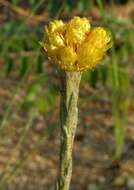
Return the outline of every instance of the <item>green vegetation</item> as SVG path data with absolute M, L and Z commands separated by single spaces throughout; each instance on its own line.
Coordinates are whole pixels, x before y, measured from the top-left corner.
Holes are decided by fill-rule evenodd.
M 134 58 L 133 54 L 134 50 L 134 21 L 130 13 L 125 18 L 118 14 L 118 8 L 117 11 L 115 6 L 127 6 L 127 3 L 133 3 L 133 1 L 113 0 L 108 1 L 96 0 L 81 0 L 75 1 L 67 0 L 63 1 L 57 0 L 31 0 L 27 1 L 15 0 L 10 1 L 6 0 L 0 0 L 0 76 L 4 81 L 11 80 L 15 81 L 12 89 L 10 93 L 9 100 L 4 104 L 4 108 L 2 112 L 0 110 L 0 137 L 2 140 L 2 135 L 6 135 L 9 125 L 12 120 L 15 110 L 15 108 L 24 119 L 20 125 L 23 125 L 21 133 L 19 132 L 20 138 L 10 156 L 9 160 L 5 163 L 4 170 L 0 174 L 0 189 L 5 190 L 7 185 L 19 169 L 24 165 L 26 160 L 30 157 L 30 153 L 35 151 L 49 138 L 50 138 L 57 129 L 58 123 L 58 119 L 45 127 L 43 132 L 31 146 L 29 152 L 27 151 L 22 155 L 21 159 L 16 160 L 16 163 L 11 167 L 15 151 L 20 150 L 29 143 L 28 138 L 33 125 L 40 116 L 45 117 L 51 116 L 52 111 L 57 108 L 56 102 L 59 95 L 58 88 L 58 78 L 54 68 L 48 61 L 42 53 L 40 49 L 39 42 L 41 40 L 44 24 L 55 18 L 66 20 L 75 15 L 85 16 L 94 21 L 95 25 L 101 25 L 112 31 L 113 42 L 113 46 L 103 61 L 101 67 L 93 71 L 89 71 L 85 73 L 82 79 L 81 86 L 87 86 L 92 89 L 93 92 L 90 97 L 87 95 L 79 94 L 85 97 L 79 100 L 81 108 L 84 104 L 89 106 L 91 101 L 96 101 L 101 99 L 101 94 L 96 93 L 97 89 L 103 89 L 108 97 L 108 101 L 110 101 L 110 114 L 112 111 L 112 132 L 115 144 L 113 152 L 111 154 L 112 160 L 120 161 L 122 154 L 126 132 L 130 103 L 132 101 L 133 93 L 132 81 L 133 73 L 133 64 Z M 0 106 L 3 106 L 3 100 L 0 95 Z M 86 131 L 86 124 L 83 123 L 83 127 Z

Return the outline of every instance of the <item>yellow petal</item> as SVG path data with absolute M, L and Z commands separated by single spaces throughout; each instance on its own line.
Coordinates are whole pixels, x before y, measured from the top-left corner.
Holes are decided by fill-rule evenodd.
M 86 35 L 90 30 L 90 26 L 89 22 L 87 18 L 74 17 L 67 25 L 65 39 L 67 44 L 70 45 L 81 44 L 85 39 Z
M 62 30 L 64 26 L 64 24 L 62 20 L 53 20 L 55 21 L 51 21 L 48 26 L 49 27 L 46 27 L 49 33 L 56 32 L 57 31 L 58 32 L 62 31 Z
M 45 26 L 44 35 L 44 40 L 43 38 L 44 45 L 44 49 L 48 55 L 53 57 L 56 53 L 56 51 L 59 47 L 64 46 L 64 39 L 62 33 L 63 33 L 65 24 L 60 20 L 56 20 L 54 21 L 49 23 L 49 24 L 46 28 Z
M 58 52 L 57 59 L 58 57 L 59 62 L 58 62 L 60 66 L 62 69 L 70 71 L 75 70 L 75 62 L 77 59 L 77 55 L 75 51 L 74 51 L 72 47 L 63 47 L 65 48 L 61 48 Z
M 97 64 L 99 64 L 106 52 L 111 46 L 111 37 L 110 33 L 105 30 L 106 29 L 99 27 L 94 28 L 96 29 L 91 30 L 91 31 L 81 46 L 78 50 L 78 59 L 79 69 L 81 70 L 85 70 L 94 68 Z

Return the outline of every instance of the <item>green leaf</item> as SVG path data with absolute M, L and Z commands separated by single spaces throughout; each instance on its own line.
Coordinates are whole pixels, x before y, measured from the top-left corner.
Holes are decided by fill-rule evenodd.
M 36 72 L 38 73 L 42 73 L 43 71 L 43 66 L 44 60 L 43 56 L 39 54 L 37 57 L 36 64 Z
M 27 73 L 29 69 L 29 66 L 28 63 L 29 65 L 28 61 L 28 57 L 27 56 L 23 56 L 22 58 L 21 56 L 21 64 L 20 73 L 20 77 L 25 77 L 23 76 L 27 74 L 25 73 Z
M 7 56 L 6 60 L 5 64 L 6 62 L 5 68 L 5 72 L 7 77 L 11 72 L 13 67 L 14 62 L 13 62 L 12 58 L 8 57 Z
M 95 71 L 91 72 L 90 79 L 90 84 L 93 85 L 91 86 L 95 88 L 96 86 L 96 84 L 98 80 L 98 71 L 97 70 L 93 70 Z
M 104 1 L 100 0 L 96 0 L 97 3 L 100 11 L 100 14 L 105 24 L 106 20 L 106 15 L 104 5 Z
M 78 3 L 78 8 L 80 12 L 83 12 L 89 9 L 91 9 L 91 8 L 93 4 L 93 0 L 79 0 Z
M 106 67 L 102 67 L 100 71 L 101 72 L 100 75 L 101 73 L 101 78 L 103 85 L 105 85 L 107 80 L 107 68 Z
M 54 0 L 50 0 L 48 6 L 48 10 L 51 17 L 54 18 L 57 14 L 61 6 L 61 2 L 59 1 L 54 2 L 56 1 Z
M 12 0 L 12 2 L 15 6 L 16 5 L 18 4 L 20 0 Z
M 29 1 L 31 6 L 35 6 L 35 5 L 37 1 L 35 0 L 31 0 Z

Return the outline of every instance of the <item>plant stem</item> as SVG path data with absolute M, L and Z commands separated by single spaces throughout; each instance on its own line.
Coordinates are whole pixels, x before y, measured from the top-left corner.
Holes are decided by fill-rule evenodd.
M 56 190 L 69 190 L 70 183 L 72 174 L 72 155 L 74 138 L 77 125 L 78 115 L 78 110 L 77 105 L 79 93 L 79 86 L 81 77 L 81 73 L 79 72 L 61 72 L 60 76 L 61 86 L 61 101 L 60 110 L 61 130 L 61 137 L 60 156 L 60 160 L 59 177 L 58 182 L 56 188 Z

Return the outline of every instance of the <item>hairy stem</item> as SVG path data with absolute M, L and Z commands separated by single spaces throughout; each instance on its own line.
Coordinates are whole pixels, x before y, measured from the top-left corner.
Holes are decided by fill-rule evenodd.
M 78 116 L 78 110 L 77 105 L 79 93 L 79 86 L 81 77 L 81 73 L 79 72 L 61 72 L 60 76 L 62 77 L 60 78 L 61 84 L 61 101 L 60 110 L 61 130 L 61 138 L 60 157 L 60 162 L 59 177 L 58 182 L 56 188 L 56 190 L 69 190 L 70 183 L 72 174 L 72 157 L 73 145 L 75 134 L 77 124 Z

